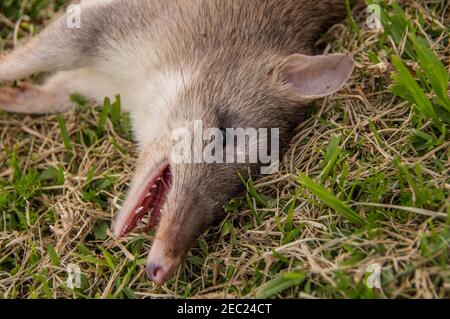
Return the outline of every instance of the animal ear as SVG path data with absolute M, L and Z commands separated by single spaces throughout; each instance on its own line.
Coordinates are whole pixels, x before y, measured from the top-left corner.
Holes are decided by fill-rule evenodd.
M 310 56 L 299 54 L 295 54 L 288 57 L 279 67 L 277 71 L 279 77 L 284 81 L 291 86 L 291 90 L 301 99 L 316 99 L 331 95 L 339 91 L 348 80 L 352 73 L 354 68 L 354 61 L 350 56 L 343 54 L 335 54 L 314 56 Z

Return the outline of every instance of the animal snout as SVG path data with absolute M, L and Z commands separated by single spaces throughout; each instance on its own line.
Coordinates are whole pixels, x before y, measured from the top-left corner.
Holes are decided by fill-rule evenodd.
M 164 284 L 167 279 L 169 275 L 167 271 L 165 271 L 164 267 L 157 262 L 150 262 L 147 266 L 146 268 L 146 272 L 149 279 L 156 283 L 154 284 L 160 285 Z
M 166 255 L 164 247 L 160 241 L 155 241 L 147 259 L 146 273 L 149 279 L 150 279 L 156 284 L 160 286 L 164 284 L 172 275 L 179 263 L 179 259 Z

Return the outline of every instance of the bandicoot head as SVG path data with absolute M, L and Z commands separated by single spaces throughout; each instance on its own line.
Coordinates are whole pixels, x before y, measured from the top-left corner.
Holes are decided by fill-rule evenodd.
M 237 61 L 225 64 L 217 62 L 202 66 L 202 71 L 192 76 L 191 80 L 186 82 L 174 101 L 178 106 L 167 115 L 167 127 L 143 146 L 136 174 L 127 200 L 114 225 L 114 231 L 117 236 L 127 235 L 144 220 L 144 231 L 157 225 L 157 230 L 153 245 L 148 257 L 147 274 L 156 283 L 161 285 L 173 274 L 181 260 L 199 236 L 212 224 L 224 217 L 223 206 L 227 200 L 239 193 L 242 185 L 238 175 L 259 174 L 263 164 L 260 158 L 252 162 L 252 155 L 259 154 L 265 141 L 269 144 L 264 147 L 264 152 L 269 156 L 282 153 L 288 144 L 295 126 L 304 118 L 307 107 L 312 100 L 333 94 L 342 87 L 351 74 L 354 66 L 352 58 L 342 54 L 311 56 L 297 54 L 282 58 L 270 57 Z M 230 128 L 243 129 L 246 133 L 244 147 L 237 142 L 239 138 L 230 134 Z M 271 136 L 270 131 L 259 129 L 279 128 L 277 137 Z M 252 130 L 268 133 L 252 136 L 248 133 Z M 218 65 L 233 66 L 227 71 Z M 200 130 L 200 140 L 194 132 Z M 195 123 L 202 123 L 198 128 Z

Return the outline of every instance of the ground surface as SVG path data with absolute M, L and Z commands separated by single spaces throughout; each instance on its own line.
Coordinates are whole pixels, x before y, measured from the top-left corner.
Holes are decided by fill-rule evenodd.
M 78 100 L 75 110 L 61 116 L 23 116 L 0 113 L 0 298 L 39 298 L 68 297 L 88 298 L 197 297 L 381 298 L 448 298 L 450 294 L 449 250 L 450 232 L 450 162 L 448 86 L 450 9 L 447 1 L 404 1 L 408 23 L 401 17 L 402 13 L 389 5 L 386 10 L 392 18 L 384 18 L 385 32 L 369 28 L 366 23 L 367 13 L 353 14 L 353 18 L 334 28 L 323 38 L 330 43 L 326 51 L 353 53 L 357 62 L 357 69 L 348 86 L 337 95 L 319 103 L 310 120 L 300 126 L 291 148 L 283 160 L 283 171 L 248 187 L 248 193 L 226 205 L 228 219 L 200 239 L 173 279 L 160 289 L 143 277 L 145 258 L 153 235 L 133 234 L 120 242 L 113 238 L 109 229 L 110 220 L 117 211 L 131 174 L 135 156 L 126 115 L 120 114 L 116 103 L 107 114 Z M 10 48 L 16 43 L 36 33 L 65 1 L 41 0 L 2 0 L 0 6 L 0 48 Z M 79 288 L 71 288 L 70 269 L 82 271 Z M 417 45 L 411 33 L 421 37 L 437 56 Z M 377 283 L 377 270 L 381 271 L 380 289 L 371 289 L 367 281 Z M 399 77 L 396 90 L 392 76 L 397 70 L 408 72 Z M 404 84 L 410 73 L 417 80 Z M 427 68 L 425 61 L 441 62 Z M 404 68 L 392 55 L 401 56 Z M 427 57 L 421 61 L 420 51 Z

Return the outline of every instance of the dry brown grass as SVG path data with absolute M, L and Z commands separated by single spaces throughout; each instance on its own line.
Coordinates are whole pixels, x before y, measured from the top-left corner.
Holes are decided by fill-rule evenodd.
M 210 230 L 193 250 L 173 280 L 159 289 L 145 279 L 143 263 L 153 235 L 133 234 L 119 241 L 108 232 L 105 240 L 97 239 L 93 234 L 100 221 L 109 222 L 117 210 L 133 169 L 135 158 L 133 143 L 117 132 L 109 120 L 105 135 L 89 148 L 80 143 L 79 138 L 87 128 L 96 129 L 100 110 L 90 107 L 78 107 L 64 116 L 74 149 L 72 157 L 65 149 L 55 116 L 26 116 L 0 114 L 0 179 L 0 194 L 18 193 L 19 184 L 12 168 L 10 150 L 15 149 L 21 172 L 45 171 L 48 167 L 62 165 L 65 177 L 63 186 L 42 183 L 39 190 L 22 201 L 11 195 L 3 204 L 0 196 L 1 219 L 0 226 L 0 294 L 7 298 L 52 297 L 167 297 L 226 298 L 251 297 L 264 290 L 265 284 L 285 271 L 300 271 L 307 275 L 304 282 L 277 295 L 292 298 L 344 298 L 367 297 L 412 298 L 448 298 L 450 288 L 448 262 L 448 223 L 450 179 L 450 141 L 418 154 L 411 141 L 416 129 L 413 110 L 408 103 L 394 96 L 388 89 L 394 69 L 380 44 L 380 33 L 364 26 L 365 15 L 354 15 L 362 30 L 360 39 L 346 24 L 337 25 L 325 36 L 332 41 L 325 51 L 352 52 L 358 62 L 357 69 L 347 88 L 333 97 L 317 104 L 317 110 L 309 120 L 301 125 L 290 149 L 283 160 L 283 169 L 279 174 L 267 177 L 257 183 L 257 190 L 271 198 L 271 207 L 257 209 L 263 218 L 260 224 L 255 221 L 251 211 L 245 203 L 220 226 Z M 333 210 L 320 203 L 307 190 L 301 190 L 296 205 L 293 223 L 304 227 L 291 243 L 283 244 L 286 235 L 277 226 L 286 222 L 286 211 L 298 190 L 297 173 L 301 171 L 313 177 L 321 176 L 324 153 L 334 135 L 340 135 L 342 152 L 330 177 L 322 184 L 342 199 L 351 198 L 350 205 L 372 226 L 364 228 L 354 227 Z M 450 60 L 449 31 L 435 31 L 449 23 L 448 4 L 438 5 L 435 13 L 427 9 L 440 1 L 407 1 L 408 12 L 414 20 L 422 13 L 429 29 L 419 31 L 433 43 L 433 48 L 448 66 Z M 411 211 L 417 202 L 416 192 L 406 184 L 394 162 L 396 158 L 412 172 L 420 163 L 430 201 Z M 68 264 L 80 265 L 86 280 L 83 289 L 74 291 L 66 287 L 67 269 Z M 90 175 L 96 180 L 113 179 L 112 185 L 98 191 L 97 197 L 105 200 L 104 208 L 84 196 L 87 186 L 93 184 Z M 367 268 L 374 263 L 382 267 L 382 288 L 373 290 L 366 286 Z M 9 222 L 12 214 L 18 214 L 19 209 L 27 224 L 12 229 Z M 12 25 L 1 22 L 7 34 L 6 45 L 11 44 L 13 33 Z M 60 259 L 60 266 L 49 257 L 49 246 L 53 246 Z M 376 52 L 383 62 L 377 65 L 370 61 L 369 52 Z M 107 258 L 98 247 L 104 247 L 113 257 L 113 265 L 108 267 Z M 397 53 L 403 50 L 388 39 L 386 43 Z M 278 260 L 273 250 L 287 257 L 285 262 Z M 379 140 L 370 127 L 370 122 L 377 128 Z M 377 193 L 376 186 L 382 190 L 377 198 L 370 197 Z M 92 254 L 87 257 L 80 245 Z M 424 121 L 423 129 L 429 128 L 430 123 Z

